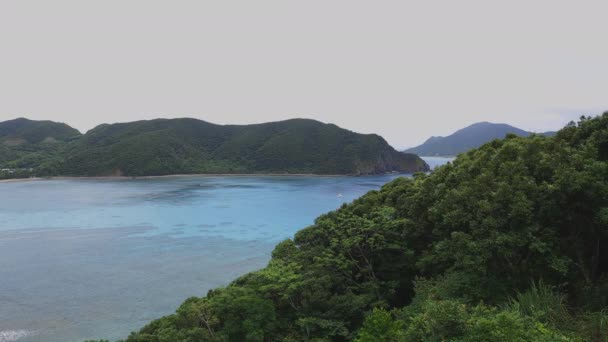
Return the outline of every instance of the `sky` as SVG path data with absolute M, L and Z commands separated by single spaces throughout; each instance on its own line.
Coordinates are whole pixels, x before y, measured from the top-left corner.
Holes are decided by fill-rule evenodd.
M 508 123 L 530 131 L 555 130 L 583 114 L 597 114 L 608 109 L 608 48 L 607 1 L 514 0 L 508 1 L 360 1 L 356 0 L 198 1 L 111 0 L 97 1 L 18 1 L 0 1 L 0 121 L 20 117 L 66 122 L 84 132 L 99 124 L 157 118 L 192 117 L 220 124 L 248 124 L 302 117 L 333 123 L 356 132 L 380 134 L 397 149 L 417 145 L 431 136 L 445 135 L 477 121 Z

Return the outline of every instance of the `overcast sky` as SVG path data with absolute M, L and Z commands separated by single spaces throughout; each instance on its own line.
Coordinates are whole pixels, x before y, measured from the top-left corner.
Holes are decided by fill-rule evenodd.
M 0 120 L 22 117 L 63 121 L 85 132 L 99 123 L 166 117 L 193 117 L 216 123 L 256 123 L 296 117 L 314 118 L 360 132 L 381 134 L 396 148 L 414 146 L 432 135 L 445 135 L 476 121 L 506 122 L 531 131 L 554 130 L 582 114 L 592 114 L 608 109 L 608 1 L 377 1 L 335 0 L 221 1 L 33 1 L 22 0 L 0 2 Z

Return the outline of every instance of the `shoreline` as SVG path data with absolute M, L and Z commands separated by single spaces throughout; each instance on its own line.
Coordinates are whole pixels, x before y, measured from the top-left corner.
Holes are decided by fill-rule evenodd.
M 20 182 L 33 181 L 37 181 L 47 179 L 45 178 L 38 177 L 35 177 L 31 178 L 16 178 L 4 179 L 0 179 L 0 183 L 5 183 Z
M 33 181 L 56 180 L 132 180 L 151 179 L 174 178 L 201 177 L 284 177 L 349 177 L 372 176 L 399 175 L 408 175 L 414 173 L 401 172 L 396 173 L 371 174 L 367 175 L 343 174 L 310 174 L 278 173 L 262 173 L 240 174 L 178 174 L 149 176 L 57 176 L 43 177 L 23 178 L 1 179 L 0 183 L 24 182 Z

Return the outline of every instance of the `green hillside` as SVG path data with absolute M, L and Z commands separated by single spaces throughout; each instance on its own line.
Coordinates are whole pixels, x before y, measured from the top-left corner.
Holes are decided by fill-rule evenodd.
M 77 130 L 65 124 L 49 121 L 35 121 L 22 118 L 0 122 L 0 168 L 20 169 L 41 168 L 46 168 L 50 164 L 61 158 L 63 150 L 68 141 L 76 139 L 81 135 Z M 11 176 L 19 177 L 32 175 L 30 171 L 17 170 L 19 171 Z M 0 174 L 0 178 L 5 178 L 9 175 Z
M 190 298 L 173 314 L 152 322 L 125 340 L 130 342 L 199 341 L 594 341 L 607 341 L 608 332 L 608 113 L 596 118 L 586 118 L 561 130 L 555 137 L 533 136 L 524 138 L 511 135 L 461 155 L 452 163 L 437 169 L 431 175 L 419 174 L 412 179 L 400 178 L 338 210 L 319 217 L 312 226 L 298 232 L 293 239 L 277 244 L 267 268 L 243 276 L 228 286 L 210 291 L 205 298 Z
M 322 174 L 373 174 L 393 171 L 410 172 L 427 170 L 427 165 L 416 156 L 397 152 L 379 136 L 357 134 L 332 125 L 311 120 L 299 119 L 253 125 L 217 125 L 194 119 L 158 119 L 154 120 L 100 126 L 88 132 L 80 139 L 69 144 L 64 162 L 58 164 L 55 173 L 66 175 L 122 175 L 135 176 L 189 173 L 299 173 Z
M 54 143 L 53 142 L 67 141 L 72 138 L 79 136 L 80 132 L 73 128 L 63 123 L 59 123 L 50 121 L 35 121 L 22 118 L 0 122 L 0 143 L 11 146 L 23 144 Z
M 62 175 L 67 176 L 108 176 L 112 175 L 139 176 L 208 173 L 227 173 L 356 174 L 375 174 L 395 171 L 400 172 L 428 171 L 428 167 L 425 162 L 415 155 L 396 152 L 381 136 L 358 134 L 333 125 L 305 119 L 299 119 L 252 125 L 217 125 L 194 119 L 161 119 L 126 123 L 101 125 L 82 135 L 67 125 L 46 121 L 31 121 L 24 118 L 0 123 L 0 168 L 33 168 L 32 174 L 44 176 Z

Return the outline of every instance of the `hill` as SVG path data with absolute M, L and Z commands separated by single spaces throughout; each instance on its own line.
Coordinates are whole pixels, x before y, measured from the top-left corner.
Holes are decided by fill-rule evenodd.
M 210 291 L 205 298 L 189 298 L 173 314 L 154 321 L 128 337 L 127 342 L 162 341 L 469 341 L 604 341 L 608 338 L 608 211 L 608 112 L 597 118 L 583 118 L 579 124 L 568 125 L 554 137 L 535 136 L 496 140 L 458 156 L 453 163 L 440 167 L 430 174 L 418 174 L 413 178 L 400 178 L 335 211 L 319 217 L 313 225 L 277 245 L 266 268 L 241 277 L 228 286 Z
M 80 135 L 79 131 L 63 123 L 59 123 L 51 121 L 35 121 L 22 118 L 0 122 L 0 143 L 11 146 L 23 144 L 51 143 L 59 141 L 66 141 Z
M 422 156 L 454 156 L 480 146 L 495 139 L 502 139 L 508 134 L 513 134 L 524 137 L 531 135 L 533 133 L 505 124 L 498 124 L 486 122 L 480 122 L 461 129 L 446 137 L 431 137 L 421 145 L 405 150 L 404 152 L 416 154 Z M 551 136 L 554 132 L 548 132 L 542 134 Z
M 40 175 L 97 176 L 117 175 L 136 176 L 206 173 L 275 173 L 328 174 L 375 174 L 389 172 L 411 172 L 428 170 L 428 165 L 417 156 L 396 151 L 380 136 L 358 134 L 335 126 L 312 120 L 298 119 L 252 125 L 218 125 L 199 120 L 183 118 L 179 119 L 161 119 L 113 124 L 103 124 L 73 139 L 69 129 L 52 137 L 61 143 L 56 153 L 48 154 L 46 159 L 37 159 L 39 167 L 34 166 Z M 41 142 L 47 140 L 50 123 L 44 122 L 37 125 L 45 128 L 36 130 L 23 139 Z M 7 164 L 15 165 L 14 148 L 6 146 L 3 158 Z M 44 148 L 40 144 L 30 152 L 37 154 Z M 9 123 L 7 127 L 17 126 Z
M 50 163 L 59 158 L 63 148 L 68 141 L 76 139 L 81 135 L 79 131 L 65 124 L 49 121 L 36 121 L 23 118 L 0 122 L 0 168 L 25 169 L 45 167 Z M 30 176 L 30 172 L 25 172 L 22 170 L 9 176 L 15 177 Z M 0 178 L 5 178 L 9 175 L 4 174 L 0 174 Z

